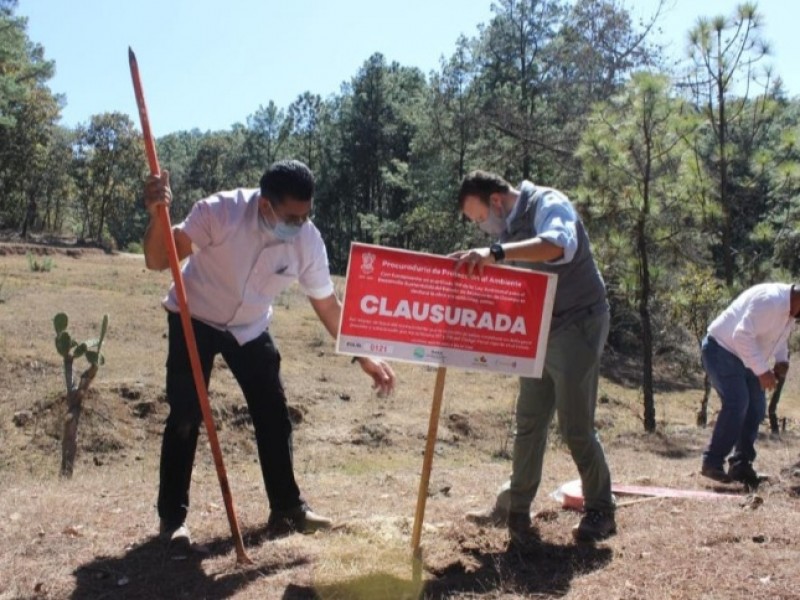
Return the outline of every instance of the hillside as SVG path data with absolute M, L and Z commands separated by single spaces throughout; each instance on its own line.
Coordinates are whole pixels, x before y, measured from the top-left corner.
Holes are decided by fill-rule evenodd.
M 298 291 L 283 294 L 276 308 L 274 331 L 282 355 L 285 383 L 295 418 L 295 460 L 299 484 L 311 506 L 339 524 L 332 532 L 267 540 L 263 533 L 268 512 L 250 425 L 239 390 L 222 360 L 215 366 L 210 393 L 233 496 L 252 566 L 238 567 L 208 444 L 199 444 L 188 525 L 206 551 L 178 561 L 157 538 L 156 494 L 160 431 L 168 410 L 163 398 L 166 320 L 159 303 L 170 275 L 146 271 L 139 255 L 108 255 L 96 250 L 50 253 L 50 271 L 32 272 L 24 248 L 0 252 L 0 543 L 0 600 L 23 598 L 209 598 L 396 598 L 418 596 L 411 581 L 409 546 L 435 375 L 432 368 L 397 363 L 399 386 L 392 398 L 377 398 L 359 368 L 333 352 L 333 344 Z M 563 509 L 548 494 L 577 475 L 566 450 L 553 434 L 535 507 L 542 540 L 536 547 L 509 550 L 504 530 L 479 528 L 464 521 L 463 512 L 488 505 L 509 471 L 510 427 L 516 384 L 514 378 L 449 370 L 423 533 L 423 593 L 426 598 L 800 598 L 800 545 L 800 371 L 790 371 L 780 408 L 787 429 L 775 440 L 762 429 L 757 467 L 772 477 L 752 496 L 735 486 L 717 486 L 740 497 L 714 501 L 620 498 L 618 535 L 597 546 L 574 545 L 569 532 L 579 515 Z M 711 431 L 694 427 L 694 411 L 702 391 L 662 372 L 657 404 L 659 433 L 643 434 L 639 390 L 618 384 L 617 371 L 608 363 L 596 420 L 617 482 L 688 489 L 715 490 L 699 474 L 700 453 Z M 79 429 L 79 456 L 72 481 L 58 479 L 64 386 L 60 360 L 53 347 L 53 315 L 68 312 L 71 332 L 81 340 L 96 336 L 103 313 L 111 318 L 102 366 L 87 400 Z

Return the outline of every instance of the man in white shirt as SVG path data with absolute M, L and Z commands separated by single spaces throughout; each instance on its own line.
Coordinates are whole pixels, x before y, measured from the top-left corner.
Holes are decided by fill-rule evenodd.
M 788 341 L 794 321 L 800 316 L 800 289 L 793 285 L 782 283 L 765 283 L 751 287 L 738 296 L 709 326 L 702 344 L 702 361 L 711 383 L 721 399 L 721 408 L 710 441 L 703 454 L 702 475 L 719 482 L 740 481 L 751 487 L 757 486 L 760 480 L 753 467 L 756 454 L 754 446 L 760 424 L 764 417 L 766 408 L 765 390 L 774 389 L 778 379 L 784 379 L 789 367 Z M 729 465 L 727 473 L 724 468 L 726 457 Z
M 308 166 L 298 161 L 281 161 L 272 165 L 261 178 L 260 189 L 239 189 L 221 192 L 197 202 L 185 220 L 172 229 L 179 259 L 189 258 L 181 268 L 205 381 L 209 380 L 215 356 L 221 354 L 241 387 L 252 418 L 263 477 L 271 510 L 267 528 L 274 535 L 295 531 L 309 532 L 330 527 L 332 521 L 312 512 L 302 498 L 293 473 L 291 427 L 280 371 L 281 357 L 269 332 L 274 298 L 297 280 L 330 336 L 336 337 L 342 308 L 331 280 L 324 241 L 310 218 L 313 206 L 314 178 Z M 189 534 L 185 524 L 189 503 L 189 490 L 201 414 L 173 284 L 163 303 L 168 312 L 169 344 L 167 363 L 167 398 L 171 408 L 163 434 L 158 505 L 162 534 L 174 544 L 189 545 Z M 147 268 L 161 270 L 170 266 L 158 206 L 170 204 L 169 174 L 165 170 L 160 177 L 149 177 L 145 187 L 145 205 L 151 217 L 143 243 Z M 382 393 L 391 393 L 396 376 L 386 362 L 361 356 L 360 366 Z

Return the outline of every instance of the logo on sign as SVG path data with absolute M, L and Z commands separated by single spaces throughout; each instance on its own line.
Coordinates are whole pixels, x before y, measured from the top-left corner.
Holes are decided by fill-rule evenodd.
M 367 252 L 362 255 L 361 271 L 363 275 L 368 275 L 374 272 L 374 264 L 377 256 L 373 253 Z

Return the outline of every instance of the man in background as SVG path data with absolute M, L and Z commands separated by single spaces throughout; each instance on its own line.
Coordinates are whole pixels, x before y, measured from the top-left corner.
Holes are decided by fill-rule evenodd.
M 702 362 L 711 383 L 721 399 L 721 406 L 710 441 L 703 453 L 701 474 L 715 481 L 726 483 L 733 481 L 743 482 L 749 487 L 757 487 L 761 480 L 752 465 L 756 457 L 755 444 L 759 426 L 766 413 L 765 390 L 772 390 L 779 379 L 784 379 L 788 371 L 788 341 L 794 321 L 800 316 L 800 289 L 793 285 L 784 283 L 765 283 L 751 287 L 738 296 L 709 326 L 701 347 Z M 727 458 L 728 470 L 724 469 Z

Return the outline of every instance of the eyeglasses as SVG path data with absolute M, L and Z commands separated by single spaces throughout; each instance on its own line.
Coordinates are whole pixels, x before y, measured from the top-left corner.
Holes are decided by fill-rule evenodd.
M 312 209 L 301 215 L 293 214 L 284 214 L 280 208 L 280 204 L 273 200 L 269 199 L 270 204 L 275 215 L 284 223 L 291 226 L 301 226 L 313 218 L 313 204 Z

